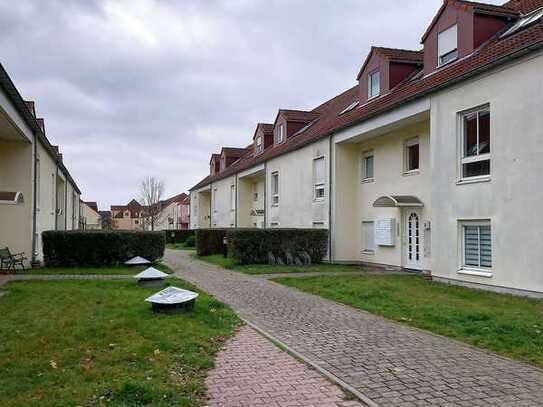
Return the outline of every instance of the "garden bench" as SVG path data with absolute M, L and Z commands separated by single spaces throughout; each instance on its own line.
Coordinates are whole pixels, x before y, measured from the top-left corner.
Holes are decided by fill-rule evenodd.
M 20 253 L 12 254 L 7 247 L 5 248 L 0 248 L 0 271 L 6 270 L 8 272 L 11 270 L 14 274 L 16 270 L 16 266 L 21 266 L 23 270 L 25 270 L 24 261 L 28 259 L 24 255 L 24 253 Z

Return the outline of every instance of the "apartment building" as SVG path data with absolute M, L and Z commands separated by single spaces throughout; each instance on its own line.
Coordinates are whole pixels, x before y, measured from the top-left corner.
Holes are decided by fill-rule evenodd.
M 127 205 L 114 205 L 110 206 L 111 220 L 111 228 L 117 230 L 145 230 L 145 207 L 133 198 Z
M 190 218 L 190 197 L 185 193 L 181 193 L 160 202 L 160 211 L 157 223 L 155 226 L 155 230 L 185 230 L 189 228 Z
M 459 0 L 446 0 L 422 35 L 420 51 L 373 47 L 360 66 L 355 86 L 310 111 L 279 110 L 273 122 L 257 125 L 251 146 L 236 160 L 222 167 L 213 164 L 222 157 L 213 154 L 210 174 L 191 189 L 191 228 L 220 227 L 323 227 L 330 231 L 329 258 L 331 262 L 361 263 L 428 272 L 437 280 L 488 289 L 538 296 L 543 295 L 543 275 L 538 268 L 543 260 L 543 222 L 537 212 L 543 193 L 538 173 L 543 170 L 543 127 L 541 123 L 543 93 L 543 0 L 513 0 L 499 6 Z
M 46 135 L 44 119 L 37 117 L 35 102 L 24 101 L 5 70 L 0 64 L 0 247 L 8 247 L 11 251 L 24 253 L 28 260 L 28 264 L 37 264 L 43 260 L 41 232 L 48 230 L 69 230 L 78 228 L 80 212 L 80 191 L 65 165 L 58 146 L 52 146 Z
M 102 229 L 102 223 L 101 216 L 99 212 L 97 202 L 89 202 L 81 201 L 80 204 L 81 205 L 80 228 L 84 230 L 98 230 Z

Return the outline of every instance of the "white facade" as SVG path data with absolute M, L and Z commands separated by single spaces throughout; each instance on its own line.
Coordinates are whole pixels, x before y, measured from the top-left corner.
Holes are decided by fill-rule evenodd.
M 19 193 L 22 198 L 16 202 L 0 200 L 0 247 L 8 247 L 12 253 L 24 253 L 29 265 L 32 261 L 39 262 L 43 259 L 41 232 L 48 230 L 66 230 L 77 229 L 79 225 L 80 207 L 79 208 L 80 193 L 63 164 L 61 157 L 49 143 L 33 115 L 34 114 L 22 100 L 15 103 L 13 97 L 8 97 L 6 91 L 0 90 L 0 194 Z M 21 112 L 26 110 L 26 116 Z

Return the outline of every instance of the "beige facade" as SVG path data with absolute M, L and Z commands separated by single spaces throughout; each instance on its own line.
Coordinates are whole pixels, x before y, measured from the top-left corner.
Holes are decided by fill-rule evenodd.
M 190 199 L 188 195 L 184 193 L 181 193 L 161 202 L 161 209 L 155 226 L 155 230 L 181 230 L 189 228 L 190 220 Z
M 134 199 L 126 205 L 115 205 L 111 206 L 111 217 L 112 229 L 121 230 L 145 230 L 145 208 Z
M 395 269 L 414 270 L 430 274 L 436 280 L 526 295 L 543 297 L 543 276 L 539 266 L 543 261 L 543 226 L 538 211 L 543 196 L 539 174 L 543 169 L 543 129 L 540 117 L 543 104 L 543 50 L 527 40 L 529 28 L 525 28 L 525 36 L 514 34 L 530 24 L 543 24 L 540 14 L 520 16 L 517 24 L 505 35 L 478 15 L 471 2 L 459 11 L 457 2 L 445 2 L 434 22 L 441 28 L 441 13 L 456 22 L 462 35 L 471 33 L 467 20 L 486 29 L 485 35 L 495 34 L 487 44 L 465 41 L 460 50 L 452 48 L 442 55 L 438 31 L 424 38 L 424 51 L 373 48 L 360 72 L 358 85 L 311 111 L 280 110 L 274 124 L 259 124 L 253 138 L 255 146 L 230 167 L 209 175 L 191 190 L 193 216 L 191 228 L 265 227 L 270 228 L 327 228 L 329 232 L 329 260 L 333 262 L 367 264 Z M 460 18 L 450 10 L 466 13 Z M 447 46 L 457 46 L 454 37 Z M 534 27 L 531 36 L 540 35 Z
M 91 203 L 82 201 L 81 204 L 81 218 L 80 222 L 83 229 L 88 230 L 98 230 L 102 229 L 102 225 L 101 216 L 97 209 L 98 209 L 95 202 Z
M 43 260 L 41 232 L 49 230 L 69 230 L 78 228 L 80 211 L 79 203 L 80 192 L 63 163 L 57 147 L 53 147 L 46 138 L 42 119 L 36 119 L 33 103 L 25 102 L 13 94 L 18 94 L 10 81 L 4 80 L 8 75 L 3 71 L 0 94 L 0 195 L 7 197 L 11 194 L 17 194 L 19 200 L 4 199 L 0 200 L 0 247 L 7 247 L 13 252 L 22 252 L 28 260 L 27 265 L 33 262 L 37 263 Z

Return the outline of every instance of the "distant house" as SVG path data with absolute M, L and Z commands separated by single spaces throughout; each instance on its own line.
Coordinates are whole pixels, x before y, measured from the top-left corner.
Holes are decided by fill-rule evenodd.
M 460 0 L 445 0 L 421 38 L 422 49 L 410 50 L 372 47 L 356 76 L 354 86 L 309 111 L 280 109 L 273 122 L 257 124 L 250 149 L 225 149 L 211 156 L 208 175 L 191 189 L 191 228 L 261 227 L 266 228 L 324 228 L 329 230 L 328 259 L 333 262 L 357 263 L 427 272 L 435 280 L 500 291 L 543 296 L 543 223 L 538 214 L 543 197 L 539 173 L 543 171 L 541 114 L 543 101 L 543 0 L 511 0 L 500 6 Z
M 190 218 L 190 198 L 186 193 L 182 193 L 160 202 L 160 213 L 157 224 L 155 226 L 155 230 L 180 230 L 189 228 Z
M 35 103 L 23 100 L 19 92 L 2 66 L 0 64 L 0 248 L 8 247 L 11 251 L 24 253 L 30 263 L 38 263 L 42 261 L 42 232 L 48 230 L 70 230 L 79 228 L 80 204 L 80 196 L 81 192 L 64 163 L 59 147 L 51 145 L 46 135 L 44 119 L 37 117 Z
M 97 203 L 95 202 L 89 202 L 81 201 L 81 214 L 80 219 L 81 229 L 86 230 L 97 230 L 102 229 L 102 225 L 100 213 L 99 214 Z
M 123 230 L 142 230 L 145 228 L 144 223 L 145 207 L 133 198 L 127 205 L 111 205 L 111 225 L 112 229 Z

